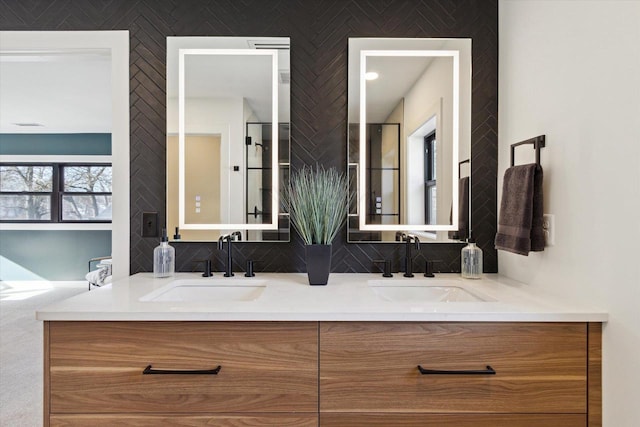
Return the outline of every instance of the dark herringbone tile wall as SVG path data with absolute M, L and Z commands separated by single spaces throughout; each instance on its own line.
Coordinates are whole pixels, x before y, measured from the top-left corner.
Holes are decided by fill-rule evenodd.
M 473 41 L 472 172 L 472 209 L 474 233 L 485 254 L 485 272 L 497 272 L 497 255 L 492 243 L 496 230 L 497 166 L 497 130 L 498 0 L 130 0 L 0 0 L 0 30 L 130 30 L 131 186 L 131 273 L 152 270 L 152 250 L 157 244 L 156 239 L 142 238 L 140 218 L 143 211 L 158 211 L 164 223 L 165 196 L 165 80 L 166 36 L 219 35 L 287 36 L 291 38 L 291 150 L 293 167 L 317 163 L 346 169 L 347 97 L 347 49 L 349 37 L 471 37 Z M 291 243 L 241 243 L 234 246 L 235 270 L 241 270 L 246 259 L 258 260 L 257 271 L 304 271 L 303 245 L 293 232 Z M 344 232 L 334 244 L 333 272 L 372 272 L 372 260 L 385 258 L 400 261 L 403 249 L 397 244 L 347 244 Z M 460 244 L 426 244 L 415 261 L 418 270 L 424 266 L 423 258 L 437 260 L 436 269 L 442 271 L 459 271 Z M 176 243 L 178 270 L 191 270 L 194 260 L 214 257 L 220 270 L 223 258 L 211 243 Z

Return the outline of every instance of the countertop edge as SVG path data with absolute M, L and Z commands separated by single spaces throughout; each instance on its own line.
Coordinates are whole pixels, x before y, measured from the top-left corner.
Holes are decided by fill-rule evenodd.
M 605 313 L 512 313 L 500 313 L 482 314 L 474 313 L 464 314 L 460 313 L 433 315 L 401 313 L 392 314 L 388 313 L 372 313 L 368 315 L 360 313 L 346 314 L 308 313 L 301 314 L 291 313 L 276 313 L 272 314 L 256 313 L 135 313 L 129 315 L 121 313 L 76 313 L 50 312 L 42 311 L 37 313 L 36 319 L 40 321 L 138 321 L 159 322 L 163 321 L 212 322 L 237 321 L 242 322 L 257 322 L 261 321 L 280 322 L 345 322 L 349 321 L 368 322 L 468 322 L 535 322 L 539 323 L 552 322 L 571 322 L 575 323 L 594 322 L 607 322 L 609 316 Z
M 390 286 L 414 286 L 418 283 L 440 286 L 462 286 L 483 297 L 485 302 L 433 302 L 412 299 L 404 302 L 382 301 L 371 288 L 381 282 L 379 275 L 363 273 L 332 273 L 328 286 L 308 286 L 305 273 L 263 273 L 261 279 L 248 279 L 268 282 L 262 296 L 248 302 L 228 302 L 212 300 L 209 304 L 199 300 L 192 303 L 148 302 L 148 295 L 157 293 L 172 283 L 185 279 L 192 282 L 196 280 L 198 285 L 216 283 L 192 273 L 179 273 L 172 279 L 154 279 L 150 273 L 139 273 L 105 286 L 44 307 L 36 311 L 36 319 L 42 321 L 196 321 L 222 322 L 226 321 L 317 322 L 321 321 L 402 322 L 608 322 L 608 312 L 595 307 L 578 304 L 545 293 L 541 290 L 499 275 L 485 275 L 481 280 L 467 281 L 454 274 L 440 274 L 437 279 L 391 279 Z M 219 279 L 219 286 L 241 286 L 248 280 L 240 278 Z

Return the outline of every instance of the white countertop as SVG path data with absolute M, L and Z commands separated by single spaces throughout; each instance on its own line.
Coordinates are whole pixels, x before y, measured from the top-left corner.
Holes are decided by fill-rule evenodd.
M 37 319 L 51 321 L 457 321 L 606 322 L 608 317 L 606 312 L 597 308 L 580 306 L 543 294 L 527 285 L 493 274 L 486 275 L 480 280 L 461 279 L 459 274 L 437 274 L 437 278 L 425 278 L 418 274 L 413 278 L 405 278 L 396 273 L 393 278 L 385 279 L 378 274 L 332 273 L 327 286 L 309 286 L 306 273 L 258 273 L 255 278 L 245 278 L 241 272 L 230 278 L 225 278 L 218 272 L 211 278 L 204 278 L 198 273 L 178 273 L 172 278 L 154 279 L 151 273 L 141 273 L 37 310 Z M 144 301 L 146 295 L 155 296 L 185 280 L 199 288 L 212 286 L 221 287 L 241 285 L 264 285 L 261 295 L 256 300 L 236 301 L 213 298 L 190 301 Z M 395 287 L 416 286 L 455 286 L 480 297 L 486 301 L 464 302 L 432 302 L 416 298 L 406 301 L 390 301 L 378 295 L 371 285 L 376 283 Z

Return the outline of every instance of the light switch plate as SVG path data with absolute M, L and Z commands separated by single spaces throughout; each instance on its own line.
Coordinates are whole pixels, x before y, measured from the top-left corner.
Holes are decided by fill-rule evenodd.
M 158 212 L 142 212 L 142 237 L 159 237 L 158 226 Z

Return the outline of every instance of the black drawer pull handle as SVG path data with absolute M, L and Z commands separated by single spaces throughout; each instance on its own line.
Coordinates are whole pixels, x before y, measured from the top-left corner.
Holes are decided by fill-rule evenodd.
M 143 375 L 158 374 L 167 374 L 190 375 L 217 375 L 221 369 L 221 366 L 217 366 L 216 368 L 208 370 L 167 370 L 153 369 L 152 365 L 148 365 L 143 371 Z
M 491 366 L 487 365 L 485 370 L 436 370 L 426 369 L 419 365 L 418 364 L 418 369 L 422 375 L 496 375 L 496 372 Z

